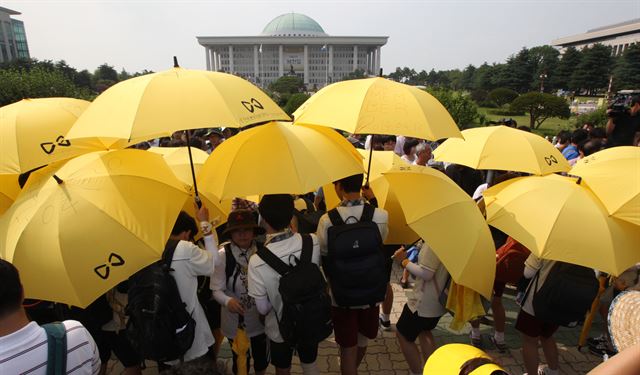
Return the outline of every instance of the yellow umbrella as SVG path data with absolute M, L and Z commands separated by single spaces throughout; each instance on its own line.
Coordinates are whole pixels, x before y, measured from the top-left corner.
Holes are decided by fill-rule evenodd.
M 161 156 L 145 151 L 128 149 L 118 151 L 89 153 L 73 159 L 60 166 L 50 167 L 34 172 L 14 204 L 0 219 L 0 257 L 12 262 L 20 271 L 26 297 L 54 301 L 83 307 L 140 269 L 159 259 L 179 212 L 188 196 Z
M 274 120 L 289 120 L 289 116 L 284 112 L 263 92 L 251 83 L 240 77 L 224 73 L 177 68 L 129 79 L 113 86 L 98 96 L 67 134 L 67 138 L 74 139 L 98 136 L 104 140 L 104 145 L 110 148 L 121 148 L 157 137 L 170 136 L 173 132 L 181 130 L 223 126 L 232 127 L 242 127 L 252 124 Z
M 333 130 L 320 127 L 293 126 L 289 123 L 273 122 L 244 131 L 224 142 L 214 150 L 200 172 L 198 183 L 206 192 L 223 199 L 261 194 L 275 194 L 282 193 L 301 194 L 313 191 L 324 184 L 345 177 L 363 172 L 362 158 L 349 142 Z
M 495 250 L 488 226 L 474 201 L 460 188 L 444 174 L 432 168 L 410 165 L 396 167 L 384 174 L 396 196 L 409 226 L 432 248 L 449 272 L 456 283 L 474 290 L 488 299 L 491 295 L 495 272 Z
M 605 206 L 609 214 L 615 217 L 635 224 L 640 226 L 640 147 L 625 146 L 606 149 L 579 160 L 569 173 L 573 175 L 582 177 L 583 181 L 594 193 Z
M 557 175 L 533 176 L 508 180 L 487 190 L 484 195 L 486 199 L 487 222 L 506 233 L 528 248 L 532 253 L 541 258 L 566 262 L 593 268 L 615 275 L 619 274 L 640 261 L 640 231 L 636 225 L 609 216 L 605 208 L 589 189 L 577 183 L 576 178 L 565 177 Z
M 165 160 L 176 176 L 184 185 L 185 190 L 193 195 L 194 190 L 191 169 L 187 147 L 152 147 L 147 150 L 148 151 L 162 155 Z M 210 217 L 217 227 L 225 222 L 230 210 L 230 205 L 224 205 L 220 203 L 220 199 L 203 192 L 201 195 L 202 201 L 209 210 Z M 205 151 L 191 147 L 195 175 L 198 176 L 200 170 L 209 156 Z M 183 210 L 187 212 L 193 217 L 195 217 L 195 209 L 193 203 L 193 199 L 186 201 Z
M 468 129 L 461 131 L 465 139 L 448 139 L 434 151 L 434 158 L 439 161 L 444 161 L 467 166 L 474 169 L 499 170 L 524 172 L 539 175 L 568 171 L 570 167 L 567 161 L 557 149 L 549 142 L 536 134 L 504 126 L 490 126 L 486 127 Z
M 2 215 L 13 203 L 20 192 L 20 187 L 18 183 L 18 174 L 0 174 L 0 215 Z
M 479 365 L 476 369 L 467 373 L 470 375 L 490 375 L 497 371 L 502 371 L 506 373 L 504 369 L 494 362 L 492 358 L 480 349 L 470 345 L 454 343 L 456 344 L 447 344 L 439 348 L 428 358 L 423 371 L 424 375 L 438 374 L 441 375 L 456 375 L 460 373 L 464 364 L 473 359 L 486 359 L 483 364 Z
M 237 328 L 236 335 L 233 341 L 231 348 L 237 356 L 237 369 L 236 374 L 240 375 L 244 375 L 248 374 L 246 355 L 247 352 L 250 348 L 250 340 L 247 335 L 243 325 Z
M 90 103 L 84 100 L 68 98 L 41 98 L 39 99 L 26 99 L 0 108 L 0 174 L 13 174 L 22 173 L 58 161 L 68 159 L 89 152 L 105 148 L 93 137 L 78 141 L 70 141 L 64 137 L 74 123 Z
M 374 151 L 371 166 L 369 184 L 377 198 L 379 207 L 385 209 L 389 216 L 388 220 L 389 232 L 384 244 L 409 244 L 414 242 L 420 238 L 407 224 L 396 194 L 394 190 L 390 188 L 388 181 L 383 177 L 383 173 L 391 170 L 395 167 L 408 165 L 407 163 L 399 157 L 392 151 Z M 326 184 L 323 188 L 327 209 L 331 209 L 337 206 L 340 202 L 335 192 L 333 184 Z M 358 150 L 364 158 L 364 165 L 368 165 L 369 151 L 362 150 Z
M 319 125 L 338 129 L 357 134 L 395 134 L 433 140 L 451 137 L 462 137 L 457 126 L 444 106 L 431 95 L 421 89 L 382 78 L 369 78 L 339 82 L 323 88 L 306 101 L 294 114 L 295 125 Z

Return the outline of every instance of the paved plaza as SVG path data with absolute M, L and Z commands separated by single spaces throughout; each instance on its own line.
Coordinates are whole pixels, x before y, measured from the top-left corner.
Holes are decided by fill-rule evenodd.
M 370 341 L 366 357 L 359 369 L 361 374 L 382 375 L 405 375 L 410 372 L 399 347 L 395 335 L 395 324 L 392 324 L 392 329 L 385 332 L 381 331 L 377 339 Z M 492 327 L 488 325 L 480 325 L 483 337 L 484 350 L 493 357 L 512 375 L 520 375 L 524 373 L 519 334 L 514 328 L 518 307 L 515 303 L 515 290 L 507 288 L 503 298 L 507 313 L 507 327 L 505 337 L 509 349 L 508 353 L 500 354 L 487 339 L 492 332 Z M 561 374 L 573 375 L 586 373 L 600 363 L 600 359 L 584 349 L 580 352 L 576 349 L 581 328 L 570 329 L 562 328 L 555 335 L 559 348 Z M 322 374 L 336 375 L 340 374 L 338 348 L 331 337 L 320 344 L 318 360 L 318 366 Z M 436 341 L 440 346 L 449 343 L 469 343 L 469 325 L 463 333 L 454 333 L 447 329 L 452 318 L 448 313 L 443 317 L 434 333 Z M 394 302 L 391 319 L 392 323 L 397 322 L 406 300 L 405 292 L 398 283 L 401 272 L 400 268 L 394 264 L 394 272 L 392 276 L 392 284 L 394 291 Z M 227 369 L 231 368 L 231 352 L 228 344 L 225 340 L 219 357 L 228 364 Z M 593 323 L 591 336 L 599 335 L 606 326 L 598 316 Z M 108 373 L 114 375 L 123 373 L 121 365 L 111 360 Z M 291 371 L 294 375 L 303 373 L 296 357 Z M 158 374 L 155 366 L 145 369 L 144 374 Z M 271 365 L 266 374 L 275 374 Z M 541 359 L 544 356 L 540 348 Z

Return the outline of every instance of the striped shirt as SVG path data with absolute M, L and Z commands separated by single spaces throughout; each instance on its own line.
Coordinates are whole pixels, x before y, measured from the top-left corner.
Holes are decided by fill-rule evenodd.
M 27 325 L 14 333 L 0 337 L 0 374 L 25 374 L 42 375 L 46 374 L 48 353 L 47 336 L 45 330 L 35 322 L 31 322 Z M 67 337 L 67 374 L 98 374 L 101 364 L 98 350 L 93 339 L 87 330 L 78 321 L 68 320 L 63 323 L 66 329 Z

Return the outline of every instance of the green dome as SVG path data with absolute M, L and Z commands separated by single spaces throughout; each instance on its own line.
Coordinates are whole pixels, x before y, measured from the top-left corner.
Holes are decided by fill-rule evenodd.
M 261 34 L 267 36 L 325 36 L 327 35 L 319 24 L 311 18 L 305 15 L 297 13 L 286 13 L 275 18 L 265 26 Z

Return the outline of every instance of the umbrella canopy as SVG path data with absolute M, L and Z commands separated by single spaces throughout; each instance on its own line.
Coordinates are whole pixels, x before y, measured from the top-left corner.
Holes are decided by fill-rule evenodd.
M 98 136 L 104 139 L 104 145 L 110 148 L 121 148 L 157 137 L 168 136 L 179 130 L 224 126 L 229 127 L 242 127 L 252 124 L 274 120 L 289 120 L 289 116 L 261 90 L 243 78 L 229 74 L 216 72 L 184 69 L 177 67 L 166 71 L 132 78 L 114 85 L 98 96 L 67 134 L 68 139 L 74 139 Z
M 13 203 L 17 197 L 21 190 L 18 181 L 18 174 L 0 174 L 0 215 L 7 211 Z
M 176 176 L 184 185 L 185 188 L 192 196 L 194 192 L 190 161 L 187 147 L 150 147 L 147 151 L 162 155 L 165 160 Z M 220 199 L 207 193 L 203 192 L 200 197 L 205 205 L 209 210 L 210 218 L 215 220 L 215 225 L 220 225 L 224 223 L 229 213 L 231 204 L 224 205 L 220 203 Z M 205 151 L 191 147 L 195 175 L 198 176 L 200 170 L 209 156 Z M 193 204 L 193 199 L 186 201 L 183 210 L 190 214 L 193 218 L 196 216 L 195 208 Z
M 363 173 L 362 158 L 349 142 L 335 131 L 320 127 L 293 126 L 289 123 L 274 122 L 244 131 L 224 142 L 214 150 L 200 172 L 198 183 L 206 192 L 223 199 L 254 195 L 287 193 L 302 194 L 312 191 L 325 184 L 354 174 Z
M 370 78 L 344 81 L 329 85 L 316 93 L 294 112 L 294 124 L 299 125 L 317 125 L 335 128 L 356 134 L 387 134 L 402 135 L 424 139 L 435 140 L 452 137 L 462 137 L 460 131 L 445 107 L 434 97 L 421 89 L 382 78 Z
M 84 307 L 102 294 L 140 269 L 159 259 L 179 212 L 188 196 L 160 155 L 144 151 L 128 149 L 118 151 L 89 153 L 73 159 L 60 166 L 46 168 L 33 173 L 16 202 L 0 219 L 0 257 L 12 262 L 20 271 L 26 297 L 54 301 Z
M 584 183 L 591 189 L 606 208 L 609 214 L 615 217 L 635 224 L 640 226 L 640 147 L 626 146 L 604 149 L 578 161 L 569 174 L 582 177 Z
M 495 250 L 489 229 L 481 213 L 472 199 L 443 173 L 428 167 L 407 165 L 397 167 L 384 174 L 396 196 L 409 226 L 431 247 L 449 272 L 456 283 L 474 290 L 487 298 L 491 296 L 495 271 Z
M 567 161 L 562 155 L 550 142 L 535 134 L 505 126 L 491 126 L 485 127 L 468 129 L 461 131 L 465 139 L 448 139 L 434 151 L 434 158 L 439 161 L 444 161 L 467 166 L 474 169 L 497 170 L 524 172 L 539 175 L 569 171 L 570 167 Z
M 99 141 L 92 137 L 79 141 L 70 141 L 64 137 L 74 123 L 90 103 L 84 100 L 68 98 L 43 98 L 39 99 L 26 99 L 0 108 L 0 174 L 19 174 L 57 161 L 69 159 L 84 153 L 104 149 Z
M 532 253 L 541 258 L 567 262 L 597 269 L 614 275 L 618 275 L 634 264 L 640 262 L 640 231 L 636 225 L 609 216 L 605 208 L 591 191 L 573 178 L 556 175 L 534 176 L 512 179 L 489 188 L 484 194 L 486 201 L 487 223 L 503 231 L 528 248 Z
M 369 184 L 377 198 L 379 207 L 385 209 L 388 213 L 388 220 L 389 234 L 385 240 L 385 244 L 409 244 L 414 242 L 420 238 L 407 224 L 402 208 L 394 190 L 390 188 L 388 181 L 383 177 L 383 173 L 391 171 L 395 167 L 404 166 L 408 164 L 392 151 L 373 151 L 373 158 L 371 163 L 371 167 Z M 341 202 L 338 197 L 332 184 L 328 184 L 323 187 L 326 206 L 328 210 L 335 207 Z M 368 165 L 369 151 L 362 150 L 358 150 L 364 158 L 363 162 L 365 166 Z
M 237 327 L 236 335 L 231 346 L 231 348 L 238 358 L 244 359 L 246 356 L 246 354 L 250 348 L 250 340 L 247 335 L 244 327 Z M 237 360 L 237 369 L 236 373 L 239 375 L 244 375 L 248 374 L 247 361 L 243 360 Z

